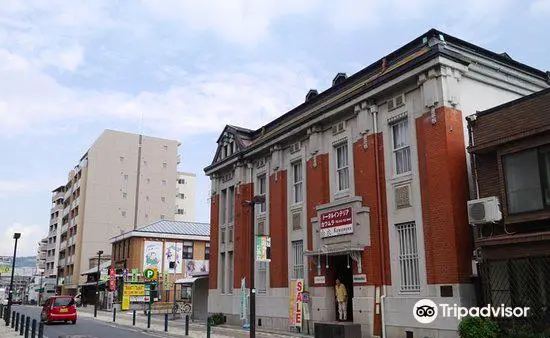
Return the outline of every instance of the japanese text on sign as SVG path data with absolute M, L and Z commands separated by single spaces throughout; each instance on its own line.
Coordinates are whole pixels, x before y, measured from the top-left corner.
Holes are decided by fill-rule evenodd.
M 321 221 L 320 230 L 321 236 L 322 238 L 335 236 L 353 233 L 353 228 L 352 207 L 347 208 L 333 211 L 322 213 L 320 217 Z

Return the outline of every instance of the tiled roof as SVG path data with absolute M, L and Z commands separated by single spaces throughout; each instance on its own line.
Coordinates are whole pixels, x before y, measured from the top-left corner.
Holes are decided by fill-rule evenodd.
M 160 220 L 145 226 L 134 231 L 137 232 L 148 232 L 152 233 L 175 234 L 179 235 L 200 236 L 210 236 L 210 224 L 206 223 L 190 222 L 178 221 Z

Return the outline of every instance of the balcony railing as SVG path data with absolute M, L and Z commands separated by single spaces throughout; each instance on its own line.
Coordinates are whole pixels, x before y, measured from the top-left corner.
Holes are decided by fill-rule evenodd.
M 63 267 L 64 266 L 66 265 L 66 259 L 64 258 L 60 258 L 58 264 L 58 265 Z
M 67 240 L 65 240 L 61 242 L 60 245 L 60 250 L 66 249 L 67 245 Z
M 66 225 L 63 225 L 61 230 L 61 234 L 66 233 L 68 229 L 68 224 L 64 224 Z
M 67 261 L 67 264 L 70 265 L 70 264 L 74 264 L 74 257 L 75 255 L 74 254 L 70 256 L 69 257 Z
M 62 215 L 64 218 L 67 214 L 68 216 L 68 214 L 70 210 L 69 206 L 68 206 L 64 208 L 63 211 Z
M 75 236 L 72 236 L 68 241 L 68 246 L 71 246 L 75 244 Z
M 64 197 L 64 193 L 62 192 L 58 192 L 53 195 L 52 196 L 52 202 L 54 202 L 59 199 L 61 198 L 62 200 Z

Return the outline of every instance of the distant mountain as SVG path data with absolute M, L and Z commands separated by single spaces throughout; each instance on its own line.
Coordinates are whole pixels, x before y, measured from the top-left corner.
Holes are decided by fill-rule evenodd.
M 16 259 L 15 266 L 18 267 L 28 267 L 35 268 L 36 266 L 36 256 L 27 256 L 25 257 L 17 257 Z

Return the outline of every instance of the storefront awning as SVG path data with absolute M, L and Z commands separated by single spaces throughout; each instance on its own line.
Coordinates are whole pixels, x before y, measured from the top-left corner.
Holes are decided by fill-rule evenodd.
M 308 256 L 327 255 L 332 256 L 336 255 L 349 254 L 353 252 L 363 252 L 365 248 L 363 245 L 363 247 L 357 246 L 353 246 L 355 247 L 331 247 L 323 249 L 317 250 L 308 251 L 304 251 L 304 256 Z
M 194 276 L 192 277 L 186 277 L 182 279 L 177 279 L 175 282 L 175 284 L 193 284 L 197 279 L 206 278 L 209 276 Z
M 95 286 L 96 284 L 96 282 L 90 282 L 86 283 L 83 283 L 78 285 L 79 287 L 88 286 Z M 107 281 L 99 281 L 99 285 L 107 284 L 106 283 Z

